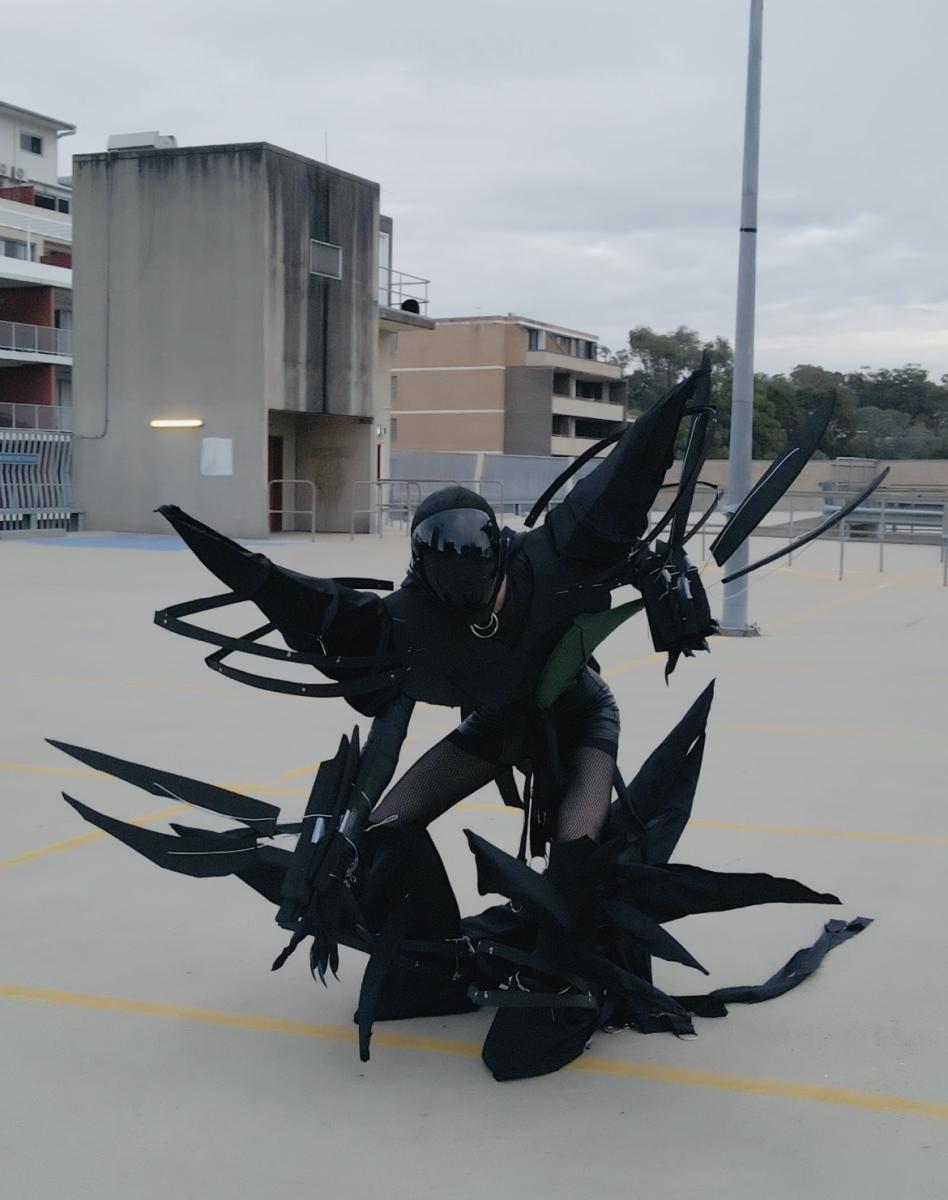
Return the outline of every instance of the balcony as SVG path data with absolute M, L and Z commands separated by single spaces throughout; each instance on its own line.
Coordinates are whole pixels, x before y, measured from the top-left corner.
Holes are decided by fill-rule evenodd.
M 429 280 L 383 266 L 379 268 L 379 288 L 378 301 L 380 309 L 380 328 L 390 332 L 397 332 L 403 328 L 434 329 L 434 322 L 427 317 Z
M 73 408 L 68 406 L 24 404 L 0 401 L 0 429 L 38 430 L 60 432 L 73 432 Z
M 71 365 L 71 330 L 0 320 L 0 357 L 9 361 L 54 363 L 60 365 Z
M 615 403 L 564 396 L 554 394 L 552 400 L 552 412 L 556 415 L 570 416 L 585 419 L 597 419 L 622 424 L 626 419 L 626 411 L 624 405 Z
M 29 205 L 0 200 L 0 279 L 9 282 L 31 285 L 45 285 L 68 289 L 72 287 L 71 255 L 61 247 L 72 245 L 72 222 L 68 217 L 55 215 Z
M 526 354 L 526 365 L 534 367 L 551 367 L 561 371 L 567 371 L 576 376 L 599 380 L 617 380 L 621 378 L 622 370 L 620 366 L 591 359 L 577 357 L 550 350 L 528 350 Z

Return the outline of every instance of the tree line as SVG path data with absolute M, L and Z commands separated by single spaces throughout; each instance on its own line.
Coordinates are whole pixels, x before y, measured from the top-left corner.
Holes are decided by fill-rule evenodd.
M 820 449 L 827 457 L 848 456 L 883 459 L 948 458 L 948 374 L 935 383 L 921 367 L 911 363 L 899 368 L 874 370 L 864 367 L 848 372 L 829 371 L 817 365 L 802 364 L 785 374 L 755 374 L 753 457 L 771 459 L 792 442 L 817 404 L 830 392 L 837 397 L 833 420 Z M 703 352 L 708 351 L 712 368 L 712 397 L 719 414 L 710 457 L 727 458 L 734 353 L 728 340 L 721 337 L 705 342 L 696 331 L 683 326 L 664 334 L 640 325 L 629 332 L 628 346 L 614 353 L 603 346 L 600 351 L 602 359 L 622 366 L 627 389 L 628 410 L 640 414 L 700 363 Z

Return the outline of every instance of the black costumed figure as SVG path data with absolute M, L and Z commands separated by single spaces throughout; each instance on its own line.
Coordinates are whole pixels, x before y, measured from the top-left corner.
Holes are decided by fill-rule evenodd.
M 627 785 L 618 768 L 619 713 L 593 655 L 597 645 L 623 621 L 644 608 L 655 648 L 668 653 L 666 679 L 681 655 L 690 656 L 716 631 L 699 575 L 684 547 L 701 523 L 687 525 L 713 422 L 707 361 L 630 427 L 605 440 L 616 445 L 535 525 L 557 490 L 605 448 L 602 442 L 576 461 L 536 504 L 523 533 L 500 528 L 491 507 L 473 491 L 447 486 L 424 500 L 412 516 L 410 573 L 399 589 L 379 580 L 313 578 L 282 568 L 170 506 L 160 510 L 196 555 L 229 589 L 222 595 L 173 606 L 155 614 L 158 625 L 219 647 L 206 661 L 215 671 L 250 685 L 302 696 L 342 697 L 373 723 L 363 746 L 357 728 L 319 769 L 302 820 L 282 823 L 277 807 L 212 785 L 62 743 L 52 743 L 87 764 L 146 789 L 234 819 L 238 827 L 220 833 L 174 824 L 167 835 L 116 821 L 67 796 L 80 815 L 162 867 L 194 876 L 235 875 L 277 906 L 277 923 L 292 934 L 274 969 L 308 936 L 313 974 L 336 973 L 340 943 L 368 954 L 356 1015 L 361 1056 L 367 1060 L 373 1021 L 497 1008 L 484 1046 L 483 1059 L 498 1080 L 554 1072 L 581 1054 L 598 1027 L 693 1034 L 693 1016 L 725 1016 L 727 1003 L 753 1003 L 784 993 L 812 973 L 828 950 L 866 927 L 867 919 L 827 922 L 820 937 L 764 984 L 673 998 L 652 983 L 652 956 L 705 970 L 663 925 L 686 915 L 771 902 L 839 903 L 835 897 L 768 874 L 721 873 L 669 861 L 692 811 L 713 687 L 709 686 Z M 525 814 L 519 856 L 505 853 L 468 830 L 481 894 L 499 894 L 507 901 L 464 919 L 427 826 L 434 818 L 490 781 Z M 734 512 L 711 547 L 717 562 L 725 562 L 796 479 L 830 422 L 829 402 Z M 418 701 L 460 709 L 460 726 L 427 752 L 390 788 L 414 705 Z M 240 639 L 217 633 L 184 618 L 244 601 L 255 603 L 268 622 Z M 236 651 L 316 668 L 332 682 L 301 682 L 251 673 L 224 661 Z M 688 426 L 680 480 L 664 516 L 650 532 L 647 524 L 683 426 Z M 748 571 L 817 536 L 864 499 L 881 477 L 832 518 Z M 642 596 L 612 608 L 612 590 L 631 583 Z M 287 833 L 298 837 L 293 851 L 272 843 Z M 277 631 L 287 649 L 261 640 Z M 542 874 L 527 862 L 541 856 L 548 862 Z

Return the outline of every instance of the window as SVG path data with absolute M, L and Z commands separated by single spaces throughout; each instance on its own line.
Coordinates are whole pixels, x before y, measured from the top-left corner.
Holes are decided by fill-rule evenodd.
M 570 436 L 570 426 L 569 417 L 559 414 L 554 414 L 552 420 L 552 432 L 553 436 Z
M 0 255 L 7 257 L 23 260 L 28 260 L 29 258 L 27 243 L 19 240 L 6 238 L 0 238 Z
M 598 401 L 602 399 L 602 393 L 603 389 L 601 381 L 593 381 L 577 379 L 576 384 L 576 396 L 579 398 Z
M 397 402 L 398 396 L 398 376 L 393 373 L 390 377 L 390 402 L 393 403 Z
M 393 445 L 398 442 L 398 417 L 392 416 L 389 421 L 390 439 Z
M 42 137 L 25 132 L 20 132 L 20 149 L 38 155 L 43 155 L 43 141 Z
M 546 331 L 535 328 L 527 327 L 528 337 L 528 350 L 533 351 L 542 350 L 546 350 Z
M 570 396 L 570 375 L 566 372 L 553 371 L 553 394 L 560 396 Z
M 585 340 L 580 343 L 581 352 L 580 356 L 592 360 L 596 360 L 598 348 L 594 341 Z
M 34 206 L 55 211 L 56 205 L 55 198 L 38 193 L 34 195 Z
M 342 251 L 341 247 L 326 242 L 311 240 L 310 244 L 311 248 L 310 273 L 321 276 L 336 279 L 342 279 Z
M 57 210 L 61 213 L 68 214 L 70 211 L 70 200 L 61 198 L 57 200 Z

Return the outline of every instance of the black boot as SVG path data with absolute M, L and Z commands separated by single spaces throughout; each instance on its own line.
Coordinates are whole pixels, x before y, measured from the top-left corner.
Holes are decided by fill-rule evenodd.
M 502 993 L 491 993 L 499 1006 L 485 1041 L 481 1057 L 496 1079 L 502 1081 L 533 1077 L 557 1071 L 581 1055 L 600 1023 L 599 988 L 583 978 L 573 967 L 572 960 L 585 943 L 591 944 L 592 932 L 583 924 L 590 902 L 584 868 L 597 847 L 589 838 L 551 844 L 548 878 L 566 902 L 573 928 L 562 934 L 542 929 L 537 936 L 535 955 L 524 957 L 524 965 L 509 979 L 505 1001 Z

